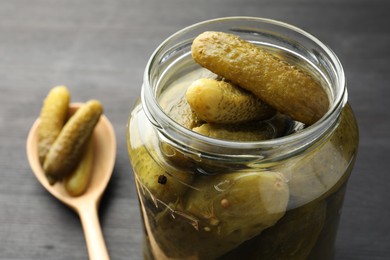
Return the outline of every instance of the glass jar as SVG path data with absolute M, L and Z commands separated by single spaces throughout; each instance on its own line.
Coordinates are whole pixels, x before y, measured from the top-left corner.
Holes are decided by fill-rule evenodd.
M 247 17 L 229 17 L 202 22 L 186 28 L 172 35 L 157 48 L 146 66 L 140 99 L 132 110 L 129 120 L 127 140 L 130 159 L 133 168 L 145 233 L 144 259 L 333 259 L 334 243 L 347 181 L 353 167 L 358 145 L 358 131 L 354 115 L 348 103 L 344 71 L 337 57 L 329 48 L 307 32 L 285 23 L 266 19 Z M 265 141 L 229 141 L 204 136 L 188 129 L 168 115 L 167 108 L 182 110 L 175 102 L 184 96 L 185 90 L 192 81 L 207 74 L 207 70 L 200 67 L 191 57 L 191 45 L 194 38 L 204 31 L 220 31 L 234 34 L 266 49 L 280 58 L 309 73 L 325 87 L 329 95 L 330 105 L 328 112 L 313 125 L 304 127 L 298 122 L 290 122 L 289 127 L 291 134 Z

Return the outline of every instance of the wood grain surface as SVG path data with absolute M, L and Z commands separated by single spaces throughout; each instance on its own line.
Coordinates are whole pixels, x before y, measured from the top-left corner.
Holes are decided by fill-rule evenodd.
M 101 100 L 105 108 L 105 114 L 114 125 L 118 144 L 116 162 L 113 175 L 102 201 L 99 213 L 104 234 L 111 259 L 142 259 L 141 247 L 142 233 L 141 221 L 132 173 L 126 147 L 126 124 L 130 109 L 139 96 L 145 65 L 154 49 L 167 37 L 181 28 L 203 20 L 226 16 L 255 16 L 280 20 L 297 26 L 313 34 L 332 48 L 343 63 L 348 81 L 349 100 L 355 111 L 360 129 L 360 146 L 359 155 L 348 187 L 336 244 L 336 260 L 390 259 L 390 174 L 388 165 L 390 150 L 390 109 L 386 108 L 390 95 L 390 1 L 384 0 L 143 0 L 0 0 L 0 244 L 0 259 L 88 259 L 87 251 L 79 217 L 65 206 L 61 204 L 40 186 L 29 167 L 25 150 L 26 140 L 29 129 L 39 113 L 42 101 L 51 87 L 61 84 L 67 85 L 72 94 L 72 102 L 82 102 L 94 98 Z

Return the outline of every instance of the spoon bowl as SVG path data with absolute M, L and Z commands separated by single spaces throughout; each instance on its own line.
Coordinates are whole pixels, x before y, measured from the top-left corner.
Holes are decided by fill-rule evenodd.
M 52 185 L 49 182 L 39 161 L 38 150 L 38 127 L 40 123 L 40 118 L 36 120 L 30 130 L 27 140 L 27 155 L 29 163 L 37 179 L 45 188 L 50 193 L 59 200 L 74 210 L 80 217 L 84 231 L 89 255 L 90 259 L 109 259 L 108 254 L 101 229 L 97 213 L 100 200 L 112 175 L 116 153 L 116 142 L 114 130 L 111 124 L 106 116 L 102 114 L 92 134 L 93 147 L 93 164 L 91 178 L 87 190 L 81 195 L 76 197 L 69 195 L 60 181 Z M 83 103 L 72 103 L 69 108 L 69 113 L 73 114 Z

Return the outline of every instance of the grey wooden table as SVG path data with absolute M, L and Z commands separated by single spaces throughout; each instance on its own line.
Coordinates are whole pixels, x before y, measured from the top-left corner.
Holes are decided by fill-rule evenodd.
M 356 113 L 361 135 L 359 156 L 349 184 L 336 245 L 336 259 L 390 259 L 390 174 L 388 165 L 390 150 L 390 109 L 386 107 L 389 103 L 390 93 L 390 2 L 385 0 L 198 0 L 20 0 L 0 0 L 0 259 L 88 259 L 87 252 L 81 226 L 77 215 L 48 194 L 34 178 L 27 161 L 25 147 L 27 134 L 40 109 L 42 100 L 53 85 L 66 84 L 73 94 L 72 101 L 85 101 L 93 97 L 101 100 L 105 108 L 105 113 L 114 125 L 118 142 L 116 162 L 113 175 L 102 201 L 99 213 L 107 246 L 112 259 L 141 259 L 141 244 L 142 230 L 132 173 L 128 158 L 125 136 L 127 119 L 131 107 L 139 95 L 144 67 L 149 57 L 158 44 L 175 31 L 191 24 L 211 18 L 240 15 L 264 17 L 284 21 L 302 28 L 315 35 L 335 51 L 344 65 L 348 80 L 349 99 Z

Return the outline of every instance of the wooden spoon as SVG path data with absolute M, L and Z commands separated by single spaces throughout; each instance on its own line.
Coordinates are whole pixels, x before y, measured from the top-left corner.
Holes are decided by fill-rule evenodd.
M 39 117 L 34 123 L 29 133 L 27 141 L 27 152 L 28 160 L 33 171 L 39 182 L 45 187 L 48 192 L 74 210 L 79 216 L 81 220 L 84 232 L 90 259 L 109 259 L 108 252 L 104 240 L 98 216 L 98 208 L 100 200 L 109 181 L 112 174 L 116 153 L 116 143 L 115 134 L 112 126 L 106 116 L 102 115 L 93 132 L 94 152 L 93 173 L 88 187 L 85 193 L 77 197 L 73 197 L 68 194 L 61 182 L 57 182 L 53 185 L 49 184 L 39 160 L 38 153 L 38 144 L 37 129 L 40 122 Z M 70 113 L 73 113 L 83 104 L 79 103 L 72 103 L 70 106 Z

